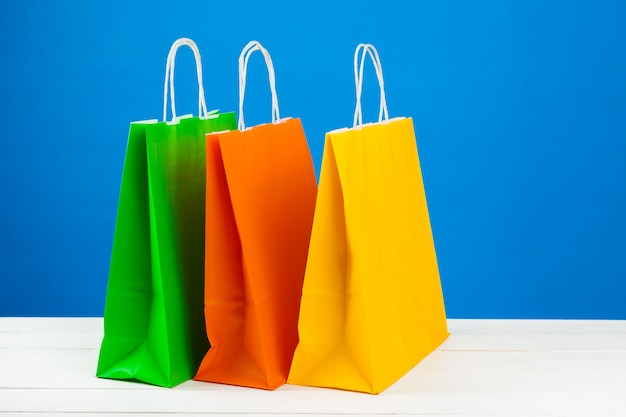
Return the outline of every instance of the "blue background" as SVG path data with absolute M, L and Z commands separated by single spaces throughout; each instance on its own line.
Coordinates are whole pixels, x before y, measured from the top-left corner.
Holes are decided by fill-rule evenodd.
M 42 315 L 95 316 L 102 315 L 119 188 L 130 121 L 161 117 L 165 59 L 171 43 L 178 37 L 189 36 L 197 42 L 203 55 L 206 97 L 209 107 L 233 112 L 238 104 L 237 59 L 243 45 L 257 38 L 273 56 L 282 115 L 302 118 L 318 175 L 325 131 L 351 125 L 354 106 L 352 55 L 358 42 L 373 42 L 381 55 L 391 116 L 413 116 L 449 317 L 590 318 L 626 318 L 626 1 L 407 1 L 197 2 L 35 1 L 0 1 L 0 315 Z M 266 123 L 270 116 L 269 89 L 261 57 L 254 55 L 250 65 L 246 101 L 246 124 Z M 191 52 L 182 49 L 177 60 L 176 82 L 179 113 L 196 113 L 196 83 Z M 364 117 L 370 121 L 377 117 L 378 91 L 370 64 L 365 81 Z

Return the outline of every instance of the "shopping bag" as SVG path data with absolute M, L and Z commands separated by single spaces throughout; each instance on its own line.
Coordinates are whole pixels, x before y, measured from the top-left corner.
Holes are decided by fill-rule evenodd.
M 169 122 L 148 121 L 131 123 L 121 185 L 104 314 L 104 333 L 97 370 L 97 377 L 140 381 L 170 388 L 192 377 L 209 346 L 204 329 L 203 298 L 204 255 L 205 157 L 205 133 L 237 128 L 234 113 L 207 112 L 202 84 L 202 69 L 197 45 L 184 37 L 173 44 L 167 61 L 164 94 L 164 120 L 166 120 L 168 77 L 173 120 Z M 202 117 L 176 117 L 173 82 L 176 50 L 183 45 L 189 46 L 195 54 L 199 86 L 199 111 Z
M 269 52 L 254 40 L 245 47 L 239 59 L 240 87 L 239 130 L 207 136 L 205 316 L 207 333 L 212 346 L 202 361 L 195 379 L 206 381 L 274 390 L 286 381 L 297 338 L 297 320 L 317 188 L 312 160 L 300 119 L 280 119 L 273 66 Z M 243 105 L 247 66 L 251 53 L 261 51 L 267 64 L 272 94 L 272 123 L 246 128 L 244 124 Z
M 388 118 L 382 71 L 377 52 L 373 46 L 360 44 L 355 53 L 355 77 L 357 89 L 357 103 L 353 128 L 331 131 L 326 136 L 319 187 L 303 289 L 298 328 L 300 340 L 295 352 L 288 382 L 294 384 L 336 388 L 378 394 L 401 377 L 448 337 L 443 298 L 413 126 L 411 118 Z M 372 57 L 380 85 L 381 95 L 379 123 L 362 125 L 361 98 L 363 67 L 366 54 Z M 359 67 L 356 61 L 361 51 L 363 55 Z

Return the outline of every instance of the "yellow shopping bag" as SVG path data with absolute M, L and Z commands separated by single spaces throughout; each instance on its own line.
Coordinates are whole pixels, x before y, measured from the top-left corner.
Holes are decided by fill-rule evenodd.
M 388 118 L 380 60 L 375 48 L 368 44 L 360 44 L 355 53 L 355 77 L 357 89 L 357 102 L 353 129 L 341 129 L 327 133 L 304 283 L 298 326 L 299 338 L 288 380 L 292 384 L 327 387 L 372 393 L 379 393 L 396 381 L 442 343 L 448 336 L 444 304 L 431 228 L 411 118 Z M 363 125 L 360 104 L 364 61 L 367 53 L 373 60 L 381 89 L 379 123 Z M 361 50 L 363 54 L 359 66 L 357 62 Z

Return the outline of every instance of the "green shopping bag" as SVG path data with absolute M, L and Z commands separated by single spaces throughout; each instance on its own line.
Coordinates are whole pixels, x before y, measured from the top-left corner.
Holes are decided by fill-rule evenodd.
M 97 370 L 97 377 L 140 381 L 160 386 L 171 387 L 192 378 L 209 346 L 206 336 L 203 311 L 205 191 L 205 137 L 207 133 L 237 129 L 234 113 L 207 112 L 202 84 L 202 71 L 199 53 L 194 42 L 183 37 L 173 44 L 167 60 L 164 94 L 164 121 L 166 117 L 168 78 L 173 120 L 169 122 L 148 121 L 131 123 L 124 166 L 112 252 L 104 318 L 104 333 Z M 183 45 L 189 46 L 194 52 L 198 74 L 200 117 L 176 117 L 173 82 L 176 50 Z

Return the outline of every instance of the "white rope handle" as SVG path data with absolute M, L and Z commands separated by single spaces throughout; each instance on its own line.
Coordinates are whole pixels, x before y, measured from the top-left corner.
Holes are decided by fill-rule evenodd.
M 382 73 L 382 67 L 378 53 L 374 46 L 370 44 L 359 44 L 355 52 L 354 63 L 354 67 L 357 101 L 355 112 L 353 125 L 354 127 L 362 125 L 362 112 L 361 101 L 363 78 L 363 74 L 365 58 L 367 53 L 373 61 L 374 66 L 379 83 L 380 90 L 379 123 L 382 121 L 384 116 L 385 120 L 388 120 L 388 114 L 384 89 L 384 81 Z M 358 57 L 361 50 L 363 51 L 363 55 L 361 56 L 360 65 L 358 65 Z
M 354 56 L 354 70 L 356 89 L 356 105 L 353 123 L 353 127 L 361 126 L 363 124 L 362 119 L 362 111 L 361 100 L 363 81 L 364 62 L 367 54 L 372 59 L 378 80 L 380 89 L 380 97 L 379 114 L 378 123 L 389 119 L 384 88 L 384 82 L 381 62 L 376 48 L 371 44 L 365 44 L 361 43 L 356 48 Z M 362 50 L 361 60 L 359 65 L 359 55 Z
M 168 83 L 169 80 L 169 93 L 171 101 L 172 122 L 177 120 L 175 105 L 174 74 L 175 62 L 177 50 L 182 46 L 188 46 L 192 51 L 195 58 L 199 91 L 198 96 L 198 113 L 200 117 L 207 117 L 207 109 L 203 87 L 202 74 L 202 67 L 200 54 L 197 46 L 195 42 L 188 38 L 180 38 L 173 43 L 168 54 L 166 68 L 164 88 L 163 121 L 167 120 Z
M 280 119 L 278 101 L 275 83 L 275 73 L 271 57 L 266 49 L 257 41 L 250 41 L 243 49 L 239 58 L 239 112 L 238 129 L 242 131 L 245 130 L 244 115 L 243 110 L 246 82 L 247 70 L 248 62 L 252 53 L 259 51 L 263 54 L 268 72 L 271 93 L 272 95 L 272 123 L 276 123 Z

